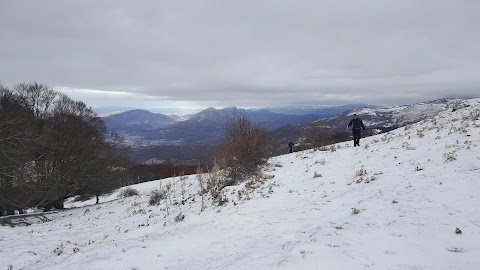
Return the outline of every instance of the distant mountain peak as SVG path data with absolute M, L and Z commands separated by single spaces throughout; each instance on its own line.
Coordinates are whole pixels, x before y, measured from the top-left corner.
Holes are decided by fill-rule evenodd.
M 140 130 L 150 130 L 159 128 L 167 126 L 176 122 L 174 118 L 167 115 L 153 113 L 149 111 L 140 109 L 134 109 L 121 113 L 105 117 L 103 119 L 107 126 L 110 131 L 125 132 Z
M 134 110 L 129 110 L 122 113 L 126 115 L 131 114 L 140 114 L 153 115 L 155 114 L 147 110 L 141 109 L 132 109 Z

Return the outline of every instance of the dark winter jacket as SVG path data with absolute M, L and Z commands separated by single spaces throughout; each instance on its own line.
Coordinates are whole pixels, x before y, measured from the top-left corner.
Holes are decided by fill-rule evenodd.
M 355 131 L 360 131 L 361 129 L 365 130 L 364 124 L 363 123 L 361 119 L 357 117 L 356 119 L 353 119 L 349 122 L 348 127 L 352 126 L 353 124 L 353 126 L 352 130 Z

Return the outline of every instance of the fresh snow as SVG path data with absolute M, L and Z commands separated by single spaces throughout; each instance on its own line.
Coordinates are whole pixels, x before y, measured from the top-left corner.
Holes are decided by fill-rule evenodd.
M 224 189 L 225 195 L 231 200 L 223 206 L 213 206 L 211 198 L 207 198 L 203 212 L 196 176 L 185 177 L 187 201 L 182 204 L 181 181 L 180 177 L 131 186 L 140 191 L 141 195 L 124 199 L 117 199 L 118 192 L 102 198 L 103 203 L 93 206 L 94 200 L 70 205 L 78 207 L 47 216 L 52 221 L 24 227 L 0 227 L 0 269 L 278 269 L 480 269 L 480 119 L 480 98 L 451 103 L 434 117 L 387 133 L 363 139 L 359 148 L 353 148 L 351 142 L 338 144 L 315 151 L 311 150 L 272 158 L 263 172 L 265 176 L 252 184 L 258 187 L 251 191 L 245 183 Z M 149 191 L 172 182 L 173 192 L 168 202 L 168 214 L 163 201 L 159 206 L 148 206 Z M 186 215 L 184 222 L 175 222 L 174 218 L 181 212 Z M 462 234 L 454 233 L 458 226 Z

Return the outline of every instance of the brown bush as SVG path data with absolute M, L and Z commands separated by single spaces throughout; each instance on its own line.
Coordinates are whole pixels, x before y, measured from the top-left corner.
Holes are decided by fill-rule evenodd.
M 235 184 L 246 177 L 253 175 L 258 169 L 258 167 L 264 164 L 269 156 L 270 142 L 271 142 L 270 135 L 266 129 L 258 126 L 254 126 L 250 120 L 245 115 L 235 115 L 227 118 L 225 125 L 225 136 L 219 148 L 225 170 L 225 178 L 221 184 L 221 187 Z
M 319 126 L 315 125 L 310 125 L 304 129 L 303 134 L 304 139 L 305 137 L 304 145 L 304 149 L 320 148 L 320 147 L 332 144 L 349 140 L 350 133 L 346 132 L 342 132 L 338 130 L 326 127 Z
M 138 196 L 139 194 L 138 190 L 135 189 L 130 187 L 128 187 L 124 189 L 119 193 L 118 197 L 123 198 L 131 197 L 134 196 Z

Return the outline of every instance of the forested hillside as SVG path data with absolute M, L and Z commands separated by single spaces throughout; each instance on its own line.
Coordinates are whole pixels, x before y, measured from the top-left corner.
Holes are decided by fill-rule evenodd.
M 0 215 L 12 214 L 16 211 L 22 213 L 26 208 L 39 207 L 47 210 L 53 207 L 61 209 L 66 198 L 79 195 L 83 197 L 99 196 L 121 186 L 118 175 L 123 171 L 126 160 L 125 149 L 117 136 L 107 134 L 103 121 L 95 115 L 85 103 L 71 99 L 66 95 L 55 91 L 43 84 L 31 83 L 22 83 L 10 89 L 1 86 L 0 96 Z

